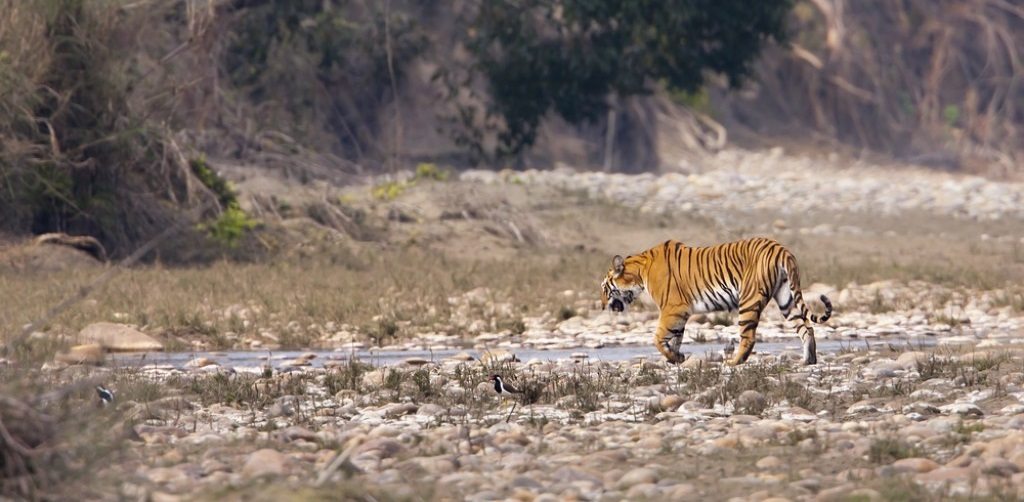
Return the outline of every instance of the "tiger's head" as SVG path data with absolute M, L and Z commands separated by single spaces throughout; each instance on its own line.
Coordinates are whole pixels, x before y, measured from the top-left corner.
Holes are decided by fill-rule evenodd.
M 609 307 L 616 312 L 624 312 L 633 301 L 637 298 L 644 288 L 642 278 L 637 274 L 626 270 L 625 259 L 617 254 L 613 259 L 611 267 L 602 283 L 602 310 Z

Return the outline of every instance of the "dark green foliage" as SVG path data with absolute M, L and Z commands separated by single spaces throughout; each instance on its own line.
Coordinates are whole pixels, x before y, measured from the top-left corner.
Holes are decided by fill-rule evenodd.
M 217 196 L 219 204 L 223 208 L 238 206 L 237 195 L 226 180 L 220 176 L 209 166 L 204 158 L 193 159 L 189 163 L 193 172 L 200 181 Z
M 630 96 L 649 92 L 653 81 L 663 81 L 668 87 L 694 93 L 701 87 L 708 72 L 724 74 L 734 87 L 751 72 L 751 65 L 769 39 L 784 39 L 784 19 L 792 4 L 791 0 L 770 0 L 754 2 L 743 0 L 673 0 L 667 1 L 567 0 L 559 3 L 547 0 L 508 1 L 483 2 L 473 22 L 467 45 L 477 60 L 475 69 L 486 77 L 492 101 L 487 113 L 503 117 L 505 126 L 499 133 L 498 156 L 515 156 L 534 142 L 537 127 L 548 112 L 552 110 L 573 124 L 596 119 L 606 110 L 609 95 Z
M 201 229 L 206 230 L 213 238 L 230 246 L 236 245 L 246 232 L 256 227 L 257 222 L 248 216 L 239 205 L 235 191 L 227 181 L 211 169 L 203 158 L 192 159 L 189 163 L 193 173 L 202 183 L 216 195 L 221 209 L 220 215 L 212 221 L 200 225 Z
M 383 11 L 373 10 L 370 23 L 362 22 L 353 16 L 345 1 L 331 3 L 320 0 L 253 0 L 238 9 L 244 14 L 235 26 L 235 39 L 225 57 L 230 76 L 238 84 L 256 84 L 264 73 L 271 70 L 269 60 L 276 45 L 284 45 L 291 49 L 306 51 L 314 56 L 317 67 L 322 70 L 359 68 L 364 77 L 371 81 L 383 82 L 390 78 L 388 74 Z M 414 29 L 414 22 L 408 15 L 392 13 L 389 29 L 393 40 L 396 59 L 407 60 L 422 49 L 422 39 L 404 37 Z

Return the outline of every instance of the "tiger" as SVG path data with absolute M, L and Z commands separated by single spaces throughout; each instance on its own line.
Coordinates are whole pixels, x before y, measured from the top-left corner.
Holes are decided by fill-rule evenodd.
M 798 322 L 796 328 L 803 347 L 803 363 L 810 366 L 817 363 L 816 343 L 811 323 L 825 323 L 832 315 L 832 304 L 824 294 L 819 297 L 825 308 L 824 315 L 811 314 L 802 297 L 799 271 L 795 257 L 785 246 L 770 238 L 758 237 L 706 247 L 689 247 L 678 241 L 670 240 L 637 254 L 626 257 L 616 255 L 602 285 L 602 309 L 610 307 L 612 311 L 623 312 L 641 293 L 646 293 L 659 308 L 659 322 L 655 334 L 655 344 L 660 353 L 671 363 L 681 363 L 686 359 L 680 349 L 685 325 L 691 314 L 738 310 L 740 342 L 728 364 L 737 365 L 746 362 L 754 348 L 756 330 L 763 310 L 773 298 L 786 320 Z

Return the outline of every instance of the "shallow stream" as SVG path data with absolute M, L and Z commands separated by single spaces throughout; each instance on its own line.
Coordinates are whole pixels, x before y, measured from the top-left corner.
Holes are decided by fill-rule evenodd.
M 321 367 L 326 361 L 356 359 L 377 366 L 397 365 L 410 358 L 424 359 L 439 362 L 464 351 L 478 358 L 483 351 L 472 349 L 446 349 L 440 350 L 320 350 L 278 351 L 211 351 L 116 354 L 113 362 L 126 366 L 164 365 L 182 368 L 196 358 L 208 358 L 225 367 L 240 368 L 260 368 L 268 359 L 274 367 L 286 367 L 300 355 L 313 353 L 317 356 L 310 361 L 311 367 Z M 661 356 L 652 345 L 616 346 L 598 348 L 582 348 L 544 350 L 525 348 L 508 349 L 521 361 L 536 359 L 543 361 L 576 358 L 593 362 L 600 361 L 622 361 L 640 357 L 658 360 Z M 832 353 L 846 349 L 883 348 L 887 346 L 906 347 L 926 347 L 934 345 L 934 339 L 887 337 L 870 341 L 864 340 L 853 342 L 829 340 L 818 340 L 817 345 L 818 353 Z M 801 353 L 800 343 L 795 340 L 791 342 L 760 342 L 755 347 L 755 353 L 776 354 L 787 351 Z M 688 356 L 720 353 L 725 343 L 696 343 L 683 345 L 683 350 Z

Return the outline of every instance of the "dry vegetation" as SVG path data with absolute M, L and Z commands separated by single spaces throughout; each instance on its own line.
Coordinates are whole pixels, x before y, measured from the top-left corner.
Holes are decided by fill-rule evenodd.
M 194 409 L 221 405 L 246 411 L 242 425 L 269 434 L 279 428 L 267 410 L 289 408 L 292 423 L 314 427 L 346 400 L 382 408 L 392 403 L 441 406 L 435 426 L 501 424 L 508 408 L 490 393 L 486 378 L 497 371 L 528 391 L 520 413 L 538 437 L 551 429 L 542 409 L 578 425 L 601 412 L 618 413 L 616 419 L 654 425 L 664 409 L 646 393 L 655 389 L 706 407 L 724 406 L 758 418 L 784 403 L 837 420 L 860 399 L 907 400 L 930 380 L 943 379 L 962 391 L 992 390 L 991 403 L 1007 400 L 1006 383 L 1022 373 L 1021 360 L 998 355 L 968 359 L 942 348 L 919 360 L 910 375 L 838 390 L 860 370 L 844 364 L 864 356 L 851 350 L 814 375 L 778 360 L 733 371 L 714 364 L 685 369 L 654 364 L 580 363 L 557 372 L 510 364 L 378 368 L 356 360 L 329 370 L 290 374 L 184 374 L 160 380 L 125 368 L 37 369 L 93 321 L 135 323 L 174 350 L 248 348 L 247 338 L 285 349 L 315 347 L 336 331 L 380 347 L 433 331 L 472 340 L 465 317 L 495 331 L 523 331 L 528 315 L 564 320 L 596 308 L 597 282 L 613 254 L 635 252 L 671 236 L 698 245 L 769 232 L 775 215 L 737 216 L 727 228 L 705 219 L 646 215 L 571 193 L 552 193 L 516 186 L 482 187 L 451 180 L 451 172 L 427 163 L 413 175 L 353 189 L 337 188 L 367 171 L 394 170 L 403 156 L 401 131 L 432 130 L 438 117 L 390 118 L 403 91 L 415 110 L 430 87 L 422 81 L 399 87 L 393 68 L 383 73 L 384 43 L 396 42 L 400 81 L 421 56 L 426 38 L 408 13 L 366 9 L 364 23 L 324 23 L 303 45 L 288 33 L 263 36 L 261 10 L 221 12 L 226 3 L 173 2 L 151 10 L 149 3 L 82 0 L 0 0 L 0 207 L 5 210 L 0 229 L 21 233 L 64 230 L 96 236 L 118 257 L 167 227 L 183 230 L 150 263 L 125 270 L 0 355 L 0 497 L 52 500 L 148 496 L 123 492 L 123 476 L 147 462 L 122 441 L 137 434 L 134 427 L 196 431 L 209 416 Z M 1001 0 L 864 3 L 798 1 L 792 14 L 800 30 L 792 47 L 775 51 L 761 65 L 760 96 L 723 112 L 747 126 L 775 128 L 775 117 L 788 117 L 795 130 L 819 129 L 823 136 L 949 168 L 972 156 L 1012 174 L 1021 144 L 1021 9 Z M 851 219 L 868 232 L 824 237 L 791 232 L 780 238 L 799 256 L 806 281 L 840 286 L 886 280 L 938 283 L 959 301 L 980 290 L 998 290 L 998 303 L 1024 312 L 1024 243 L 979 239 L 981 233 L 1019 236 L 1018 222 L 965 222 L 914 214 L 860 221 L 861 215 L 792 215 L 790 228 Z M 21 244 L 0 247 L 0 340 L 10 341 L 26 326 L 109 270 L 82 255 L 59 255 Z M 772 453 L 793 461 L 788 476 L 817 465 L 825 443 L 798 430 L 784 440 L 726 455 L 703 455 L 669 444 L 650 458 L 685 479 L 739 475 L 756 459 Z M 432 498 L 434 487 L 410 482 L 399 490 L 366 480 L 335 480 L 316 488 L 305 471 L 301 491 L 282 483 L 255 483 L 203 492 L 208 499 Z M 269 168 L 273 187 L 287 180 L 308 192 L 303 200 L 264 194 L 252 165 L 235 166 L 242 189 L 229 185 L 200 151 Z M 878 436 L 865 458 L 847 459 L 848 467 L 877 467 L 924 453 L 917 444 Z M 248 63 L 222 68 L 220 58 L 246 36 L 262 44 L 264 72 L 253 77 Z M 914 483 L 876 477 L 868 483 L 885 499 L 919 500 L 935 497 Z M 642 105 L 635 99 L 619 108 L 621 128 L 652 120 L 664 96 Z M 585 129 L 577 158 L 594 160 L 604 124 Z M 902 300 L 877 296 L 868 303 L 842 306 L 878 314 L 900 308 Z M 955 449 L 982 432 L 966 421 L 942 439 Z M 318 42 L 351 57 L 347 66 L 320 67 Z M 99 408 L 93 386 L 100 383 L 117 388 L 118 407 Z M 451 300 L 484 287 L 485 304 L 464 312 Z M 714 117 L 706 91 L 675 98 Z M 655 148 L 656 129 L 637 128 L 642 150 Z M 929 320 L 950 325 L 962 322 L 955 312 L 935 311 Z M 444 142 L 429 135 L 409 140 L 408 149 Z M 894 63 L 886 52 L 901 41 L 909 42 Z M 344 24 L 344 37 L 333 38 L 321 28 Z M 619 153 L 658 162 L 657 151 Z M 422 155 L 454 156 L 447 143 Z M 718 495 L 740 495 L 742 488 L 720 485 Z M 289 18 L 292 30 L 308 24 L 301 14 Z M 748 389 L 758 389 L 763 399 L 743 399 Z M 712 324 L 732 324 L 732 317 L 719 314 Z M 452 381 L 465 393 L 445 392 Z M 225 445 L 243 452 L 251 443 Z M 937 144 L 946 154 L 927 156 Z M 319 439 L 324 449 L 342 445 Z M 284 88 L 290 99 L 273 99 Z
M 375 368 L 358 360 L 321 372 L 268 375 L 226 374 L 175 376 L 157 383 L 130 370 L 114 370 L 103 377 L 107 384 L 119 388 L 117 408 L 93 410 L 91 380 L 72 384 L 39 374 L 40 387 L 63 389 L 34 402 L 40 411 L 27 410 L 24 403 L 5 403 L 2 417 L 19 440 L 28 443 L 28 456 L 14 458 L 20 451 L 6 443 L 0 449 L 6 459 L 29 460 L 21 476 L 8 477 L 2 488 L 4 494 L 59 499 L 68 487 L 98 495 L 118 492 L 117 471 L 99 465 L 133 465 L 144 460 L 114 450 L 111 436 L 98 432 L 107 428 L 124 431 L 124 424 L 146 424 L 147 430 L 207 428 L 193 408 L 219 406 L 240 411 L 242 419 L 233 427 L 249 427 L 267 433 L 267 438 L 248 445 L 223 444 L 225 452 L 246 452 L 259 447 L 289 449 L 288 430 L 279 430 L 273 410 L 287 415 L 287 422 L 316 430 L 324 417 L 357 412 L 349 405 L 338 407 L 340 402 L 353 402 L 400 416 L 416 408 L 434 404 L 440 408 L 430 427 L 465 426 L 467 446 L 426 442 L 411 448 L 432 456 L 487 447 L 484 443 L 474 446 L 473 437 L 513 416 L 529 430 L 531 449 L 543 455 L 546 435 L 560 423 L 598 424 L 610 419 L 651 424 L 664 420 L 658 395 L 672 395 L 706 408 L 730 409 L 753 420 L 789 406 L 815 413 L 822 411 L 836 421 L 854 412 L 853 404 L 885 401 L 889 407 L 915 402 L 910 393 L 943 380 L 966 392 L 995 388 L 985 402 L 995 406 L 1007 397 L 1000 383 L 1021 374 L 1021 361 L 998 353 L 965 357 L 963 351 L 944 349 L 919 357 L 916 373 L 877 383 L 863 381 L 853 388 L 843 387 L 864 366 L 846 365 L 865 354 L 857 351 L 844 352 L 813 374 L 786 362 L 759 363 L 737 371 L 716 366 L 685 369 L 657 364 L 580 363 L 554 372 L 539 366 L 470 363 L 440 366 Z M 826 472 L 881 467 L 900 459 L 925 455 L 925 448 L 885 434 L 876 436 L 864 458 L 817 459 L 831 446 L 815 433 L 796 430 L 765 443 L 707 455 L 667 442 L 643 462 L 670 466 L 672 477 L 689 480 L 743 475 L 755 461 L 771 454 L 789 459 L 788 478 L 799 480 L 804 469 Z M 415 488 L 415 483 L 398 487 L 359 477 L 366 485 L 356 487 L 345 475 L 317 488 L 313 482 L 317 471 L 302 473 L 299 484 L 309 495 L 346 493 L 361 500 L 371 500 L 375 493 L 395 495 Z M 935 496 L 912 482 L 873 476 L 861 483 L 888 498 L 931 499 Z M 969 419 L 944 435 L 940 455 L 952 456 L 984 428 Z M 490 394 L 488 376 L 498 372 L 527 392 L 513 412 L 511 404 Z M 248 482 L 245 486 L 207 488 L 201 497 L 267 497 L 262 487 L 258 496 Z M 178 447 L 202 456 L 200 447 L 156 443 L 147 446 L 150 455 L 169 455 Z M 328 435 L 316 438 L 319 448 L 342 449 L 344 441 L 335 442 Z M 580 445 L 581 451 L 601 452 L 600 442 L 591 437 Z M 725 494 L 742 495 L 743 486 L 724 484 L 715 489 Z M 58 421 L 82 428 L 60 434 L 51 425 Z M 10 420 L 28 413 L 43 414 L 30 422 Z M 431 500 L 430 491 L 413 494 L 414 500 Z M 52 486 L 40 472 L 65 482 Z M 752 389 L 759 391 L 753 400 L 743 394 Z M 93 466 L 85 471 L 72 471 L 76 465 Z M 413 460 L 411 451 L 395 460 Z M 264 487 L 269 490 L 280 489 L 279 482 Z M 894 354 L 874 354 L 879 360 Z M 303 498 L 291 492 L 290 501 Z M 880 409 L 869 414 L 890 413 Z M 450 392 L 452 386 L 465 392 Z
M 489 330 L 518 329 L 524 316 L 564 317 L 579 309 L 596 308 L 597 295 L 588 302 L 586 296 L 613 254 L 639 250 L 671 236 L 698 246 L 753 233 L 765 222 L 736 218 L 734 229 L 724 230 L 704 220 L 635 214 L 620 207 L 565 194 L 530 191 L 519 187 L 491 188 L 451 181 L 442 183 L 410 185 L 400 197 L 382 202 L 365 189 L 362 198 L 348 196 L 346 207 L 363 215 L 362 223 L 375 232 L 374 241 L 362 242 L 341 238 L 332 228 L 319 224 L 302 234 L 304 241 L 257 262 L 215 261 L 205 266 L 189 268 L 156 264 L 126 270 L 82 302 L 76 304 L 40 330 L 56 336 L 36 340 L 36 349 L 48 354 L 62 345 L 60 335 L 73 335 L 86 324 L 101 320 L 134 324 L 164 339 L 173 348 L 187 348 L 197 341 L 213 349 L 238 347 L 242 339 L 270 333 L 282 349 L 315 346 L 327 336 L 342 329 L 358 333 L 357 340 L 384 346 L 429 331 L 467 337 L 469 333 L 452 321 L 455 307 L 449 299 L 486 286 L 488 300 L 506 307 L 470 313 L 484 321 Z M 919 280 L 942 286 L 964 298 L 972 291 L 1000 290 L 1001 303 L 1022 310 L 1024 295 L 1013 285 L 1024 276 L 1024 254 L 1017 243 L 978 240 L 975 235 L 984 225 L 947 228 L 949 236 L 938 236 L 932 219 L 921 216 L 875 220 L 866 235 L 825 237 L 809 235 L 781 237 L 797 253 L 807 284 L 820 282 L 840 287 L 884 280 L 907 281 Z M 99 267 L 79 267 L 58 271 L 13 267 L 0 274 L 0 295 L 8 299 L 0 307 L 0 326 L 11 335 L 102 273 Z M 482 203 L 507 197 L 494 218 L 447 220 L 445 215 L 464 207 L 478 214 Z M 520 216 L 519 227 L 546 236 L 542 242 L 522 243 L 509 231 L 488 230 Z M 876 314 L 896 309 L 900 300 L 878 298 L 874 304 L 859 306 Z M 415 209 L 416 222 L 388 221 L 394 211 Z M 579 299 L 562 295 L 566 289 L 583 293 Z M 834 221 L 828 214 L 815 221 Z
M 781 126 L 806 131 L 819 140 L 836 137 L 848 145 L 875 149 L 938 168 L 954 170 L 967 166 L 1002 175 L 1015 175 L 1022 146 L 1019 132 L 1024 114 L 1021 104 L 1024 87 L 1021 82 L 1024 11 L 1016 3 L 999 0 L 945 0 L 930 2 L 907 2 L 883 0 L 854 2 L 798 1 L 790 17 L 796 32 L 789 47 L 773 49 L 759 64 L 759 89 L 754 100 L 726 97 L 724 106 L 737 121 L 770 135 Z
M 97 498 L 108 490 L 103 485 L 111 482 L 110 473 L 101 473 L 101 466 L 124 461 L 123 440 L 133 434 L 130 427 L 138 418 L 99 407 L 94 386 L 104 381 L 103 377 L 86 371 L 74 371 L 57 374 L 42 372 L 24 365 L 0 366 L 0 496 L 29 500 L 58 500 L 72 497 Z
M 528 257 L 506 260 L 452 260 L 425 250 L 409 249 L 311 257 L 269 264 L 215 263 L 205 267 L 184 269 L 156 266 L 127 271 L 96 292 L 93 298 L 74 306 L 43 331 L 73 335 L 83 326 L 100 318 L 142 325 L 147 331 L 178 339 L 182 348 L 191 340 L 207 341 L 214 348 L 232 347 L 233 339 L 224 337 L 229 333 L 244 335 L 268 330 L 277 333 L 284 348 L 299 348 L 313 345 L 324 335 L 326 324 L 360 327 L 381 346 L 420 331 L 447 330 L 452 308 L 447 297 L 484 286 L 490 289 L 495 299 L 512 304 L 514 310 L 496 322 L 510 322 L 525 315 L 557 312 L 565 303 L 560 294 L 563 290 L 585 290 L 605 258 L 594 253 L 570 257 Z M 0 317 L 9 332 L 37 317 L 91 279 L 96 271 L 76 271 L 46 278 L 34 273 L 7 274 L 0 278 L 0 291 L 12 300 L 5 302 Z
M 510 304 L 510 311 L 472 311 L 495 329 L 520 329 L 523 316 L 544 315 L 562 319 L 596 306 L 592 301 L 566 299 L 563 290 L 590 291 L 611 255 L 627 243 L 663 238 L 665 234 L 699 235 L 709 243 L 732 236 L 706 221 L 630 214 L 618 206 L 586 201 L 573 195 L 527 204 L 537 226 L 557 238 L 535 245 L 509 241 L 491 257 L 454 253 L 459 241 L 423 239 L 440 232 L 430 220 L 382 225 L 378 242 L 339 241 L 329 232 L 302 245 L 285 258 L 249 263 L 222 260 L 203 267 L 184 268 L 155 264 L 129 269 L 43 328 L 46 333 L 6 356 L 20 363 L 45 360 L 69 342 L 58 335 L 72 335 L 82 326 L 98 319 L 134 323 L 179 349 L 200 341 L 213 348 L 233 347 L 237 336 L 274 332 L 282 348 L 307 348 L 321 339 L 329 324 L 353 326 L 370 342 L 384 345 L 430 331 L 452 331 L 453 306 L 447 299 L 486 285 L 492 301 Z M 568 371 L 546 372 L 528 366 L 471 364 L 456 368 L 377 368 L 357 360 L 328 371 L 273 376 L 244 374 L 184 375 L 157 382 L 130 369 L 101 370 L 69 388 L 77 373 L 31 373 L 28 378 L 5 378 L 3 423 L 22 423 L 25 416 L 34 416 L 32 423 L 61 425 L 15 431 L 33 453 L 8 449 L 6 493 L 49 497 L 71 487 L 103 491 L 102 483 L 118 473 L 100 467 L 100 460 L 122 466 L 135 462 L 113 447 L 120 439 L 91 431 L 134 423 L 159 424 L 188 429 L 202 426 L 192 406 L 227 405 L 246 412 L 249 427 L 272 434 L 278 426 L 264 414 L 276 405 L 293 408 L 292 421 L 315 428 L 320 413 L 331 413 L 326 398 L 359 399 L 364 405 L 385 407 L 392 403 L 434 404 L 458 412 L 439 415 L 437 425 L 504 421 L 509 406 L 474 393 L 444 393 L 445 382 L 456 382 L 461 389 L 478 389 L 496 371 L 527 390 L 529 403 L 516 413 L 525 417 L 537 410 L 559 410 L 569 422 L 584 423 L 590 413 L 613 411 L 638 422 L 656 422 L 660 404 L 644 397 L 645 388 L 658 388 L 706 407 L 728 406 L 755 417 L 785 403 L 839 420 L 858 399 L 905 399 L 930 379 L 949 379 L 967 391 L 996 388 L 993 400 L 1005 399 L 999 388 L 1007 373 L 1020 372 L 1019 362 L 1003 357 L 958 360 L 959 353 L 944 349 L 918 362 L 914 378 L 897 378 L 839 391 L 856 370 L 825 367 L 814 379 L 787 363 L 777 362 L 731 371 L 715 365 L 684 369 L 645 364 L 633 366 L 583 362 Z M 936 237 L 924 219 L 915 226 L 898 220 L 879 220 L 868 238 L 797 236 L 791 240 L 809 279 L 834 284 L 880 280 L 931 280 L 948 288 L 952 296 L 1005 285 L 1021 267 L 1016 244 Z M 103 271 L 97 266 L 58 271 L 9 268 L 0 276 L 0 321 L 9 335 Z M 735 473 L 746 459 L 789 454 L 794 447 L 823 448 L 814 437 L 797 434 L 779 443 L 743 451 L 737 456 L 694 456 L 693 451 L 667 449 L 657 458 L 689 459 L 680 475 L 693 479 L 717 469 Z M 413 185 L 393 200 L 348 198 L 347 205 L 363 209 L 370 220 L 416 200 L 421 209 L 432 196 L 459 190 L 459 182 Z M 868 456 L 854 464 L 872 467 L 920 453 L 913 445 L 880 437 Z M 118 400 L 126 404 L 113 413 L 96 409 L 92 383 L 97 378 L 118 389 Z M 887 496 L 923 497 L 918 485 L 876 479 L 866 484 Z M 870 304 L 845 306 L 878 313 L 902 307 L 898 300 L 880 297 Z M 350 485 L 341 480 L 328 486 L 362 495 L 387 488 Z M 1002 292 L 1006 305 L 1023 308 L 1021 292 L 1010 287 Z M 41 468 L 69 483 L 56 484 L 25 473 Z M 31 396 L 70 388 L 54 401 L 38 402 Z M 206 493 L 211 497 L 246 497 L 246 490 Z M 748 389 L 758 389 L 764 400 L 746 401 L 740 396 Z M 969 424 L 949 438 L 952 444 L 971 436 Z M 57 443 L 65 453 L 57 456 L 34 453 Z M 471 226 L 456 231 L 457 238 L 478 239 Z M 72 478 L 66 472 L 70 465 L 93 465 Z M 886 236 L 888 227 L 913 229 L 900 236 Z M 804 468 L 817 466 L 805 454 L 795 461 Z M 25 363 L 4 367 L 8 375 L 24 371 Z M 551 419 L 535 413 L 538 432 Z M 853 350 L 837 357 L 844 362 L 861 356 Z M 97 434 L 107 446 L 97 449 L 89 434 Z M 594 236 L 582 250 L 578 236 Z M 583 210 L 593 217 L 582 222 L 575 216 Z M 368 387 L 366 377 L 372 372 L 379 382 Z M 759 221 L 735 222 L 756 229 Z M 523 203 L 510 193 L 513 208 Z M 312 498 L 323 492 L 308 486 Z

